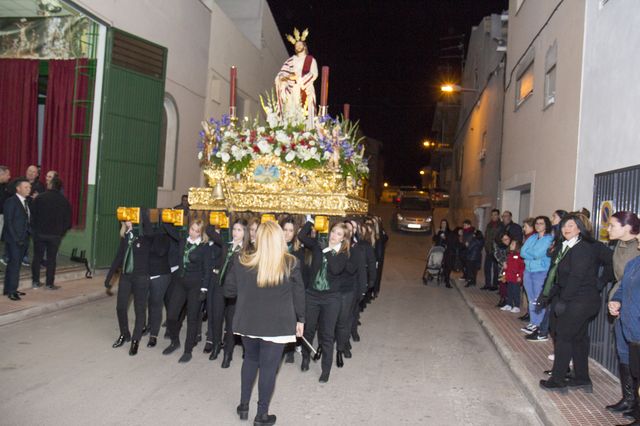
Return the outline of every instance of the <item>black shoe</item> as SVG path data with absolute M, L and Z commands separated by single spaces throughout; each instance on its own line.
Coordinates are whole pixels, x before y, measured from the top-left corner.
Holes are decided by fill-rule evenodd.
M 360 337 L 358 332 L 356 331 L 355 330 L 352 334 L 352 339 L 354 342 L 358 342 L 360 341 Z
M 112 346 L 113 348 L 117 348 L 123 346 L 124 343 L 130 341 L 130 336 L 120 335 L 117 340 L 116 340 Z
M 218 344 L 214 344 L 210 355 L 209 358 L 209 360 L 216 360 L 221 350 L 221 346 Z
M 167 331 L 165 331 L 164 335 L 164 339 L 169 339 L 171 338 L 169 332 Z
M 593 388 L 591 380 L 581 380 L 573 378 L 569 378 L 567 381 L 567 386 L 573 389 L 580 389 L 584 391 L 586 393 L 593 393 Z
M 336 365 L 338 368 L 342 368 L 344 365 L 343 357 L 343 353 L 341 351 L 337 351 L 336 354 Z
M 497 308 L 501 308 L 505 306 L 506 304 L 506 300 L 503 298 L 501 298 L 496 306 Z
M 310 358 L 310 356 L 308 355 L 304 355 L 304 353 L 303 353 L 301 365 L 301 371 L 303 371 L 304 372 L 309 370 Z
M 330 373 L 328 372 L 322 372 L 320 377 L 319 378 L 319 382 L 323 383 L 327 383 L 328 382 Z
M 483 291 L 491 290 L 491 286 L 486 285 L 482 287 L 481 286 L 480 290 L 485 290 Z
M 568 380 L 572 378 L 571 373 L 571 372 L 570 368 L 568 368 L 565 376 L 565 380 Z M 549 376 L 552 376 L 553 372 L 553 370 L 545 370 L 544 373 L 545 374 Z
M 41 283 L 37 281 L 33 281 L 32 284 L 32 288 L 35 289 L 40 289 L 38 288 L 42 287 L 42 284 Z
M 276 415 L 263 414 L 261 415 L 256 415 L 255 419 L 254 420 L 254 426 L 271 426 L 275 424 L 276 422 Z
M 451 284 L 449 283 L 451 282 L 447 282 L 445 286 L 447 288 L 452 288 Z
M 634 407 L 630 410 L 623 413 L 623 417 L 633 420 L 640 420 L 640 411 L 637 405 L 634 404 Z
M 203 353 L 211 353 L 213 348 L 213 342 L 209 341 L 206 341 L 205 345 L 203 349 Z
M 344 348 L 346 349 L 343 351 L 344 358 L 345 358 L 349 359 L 352 358 L 352 354 L 348 348 Z
M 157 337 L 151 336 L 149 339 L 147 346 L 147 347 L 152 348 L 156 346 L 157 342 Z
M 13 293 L 12 293 L 7 296 L 10 300 L 15 301 L 20 301 L 21 299 L 21 298 L 17 292 Z
M 225 368 L 225 369 L 230 367 L 230 364 L 232 360 L 232 354 L 230 353 L 225 352 L 223 358 L 222 365 L 221 363 L 221 368 Z
M 147 325 L 145 325 L 142 330 L 142 336 L 143 336 L 147 335 L 150 331 L 150 327 Z
M 139 341 L 135 340 L 132 340 L 131 342 L 131 346 L 129 351 L 129 355 L 131 356 L 135 356 L 138 352 L 139 345 Z
M 294 363 L 294 351 L 289 351 L 285 356 L 285 363 Z
M 60 286 L 55 285 L 51 284 L 53 285 L 47 285 L 44 287 L 48 290 L 57 290 L 61 288 Z
M 248 402 L 245 403 L 241 403 L 237 406 L 237 410 L 236 410 L 238 415 L 241 420 L 248 420 L 249 404 Z
M 498 286 L 493 286 L 488 290 L 491 291 L 498 291 Z
M 530 316 L 528 312 L 527 313 L 519 317 L 519 320 L 527 322 L 530 320 Z
M 315 362 L 321 359 L 322 354 L 323 350 L 322 351 L 322 346 L 319 346 L 317 350 L 315 356 L 314 354 L 313 361 Z
M 567 387 L 566 383 L 559 383 L 553 380 L 553 379 L 550 379 L 546 380 L 540 380 L 539 384 L 541 389 L 548 391 L 553 391 L 558 392 L 562 394 L 567 394 Z
M 26 296 L 26 293 L 18 290 L 15 292 L 20 296 Z
M 185 363 L 189 362 L 192 358 L 192 353 L 190 352 L 184 352 L 182 356 L 180 357 L 179 362 L 180 363 Z
M 180 344 L 179 340 L 172 340 L 172 341 L 168 347 L 163 350 L 162 354 L 164 355 L 168 355 L 172 353 L 180 347 Z

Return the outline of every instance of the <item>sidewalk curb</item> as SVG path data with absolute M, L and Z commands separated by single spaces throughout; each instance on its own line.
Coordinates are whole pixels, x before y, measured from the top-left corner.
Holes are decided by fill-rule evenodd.
M 104 289 L 100 290 L 78 296 L 39 306 L 36 306 L 18 311 L 5 314 L 0 316 L 0 327 L 35 317 L 47 314 L 65 309 L 104 298 L 109 297 Z
M 476 317 L 478 321 L 487 335 L 493 343 L 496 349 L 507 365 L 516 379 L 528 400 L 532 403 L 537 414 L 544 424 L 557 426 L 564 425 L 569 426 L 568 422 L 545 392 L 539 389 L 537 385 L 538 380 L 530 374 L 526 368 L 516 355 L 509 349 L 504 341 L 493 329 L 485 314 L 472 303 L 460 286 L 457 279 L 453 279 L 455 287 L 458 291 L 469 308 Z

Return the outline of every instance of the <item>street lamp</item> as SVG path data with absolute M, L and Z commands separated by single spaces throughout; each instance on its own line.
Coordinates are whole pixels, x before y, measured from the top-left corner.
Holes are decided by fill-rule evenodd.
M 421 175 L 425 175 L 425 171 L 424 170 L 420 170 L 419 173 Z
M 384 182 L 383 186 L 385 187 L 385 188 L 389 186 L 387 182 Z
M 424 141 L 423 144 L 424 147 L 428 148 L 433 145 L 430 141 Z
M 447 83 L 441 86 L 441 92 L 448 93 L 471 92 L 475 92 L 478 90 L 474 89 L 464 88 L 460 86 L 460 85 Z

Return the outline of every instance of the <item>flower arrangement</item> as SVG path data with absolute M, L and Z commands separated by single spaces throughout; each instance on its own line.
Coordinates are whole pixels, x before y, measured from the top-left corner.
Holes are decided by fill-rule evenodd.
M 225 115 L 219 120 L 212 118 L 202 124 L 203 128 L 200 132 L 198 159 L 204 164 L 212 164 L 225 167 L 228 174 L 238 174 L 250 165 L 251 161 L 263 155 L 275 155 L 282 161 L 306 169 L 313 169 L 327 167 L 345 176 L 349 175 L 357 179 L 368 177 L 367 160 L 364 156 L 363 137 L 358 137 L 358 124 L 347 120 L 334 119 L 329 116 L 317 117 L 310 126 L 302 108 L 289 110 L 284 114 L 280 114 L 277 98 L 271 93 L 259 98 L 267 119 L 265 124 L 257 118 L 251 121 L 247 118 L 236 121 Z

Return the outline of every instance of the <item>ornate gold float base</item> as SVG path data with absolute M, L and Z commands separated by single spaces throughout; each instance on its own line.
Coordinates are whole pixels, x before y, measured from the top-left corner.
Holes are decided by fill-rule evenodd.
M 302 170 L 292 165 L 284 163 L 277 157 L 266 156 L 255 161 L 242 173 L 232 176 L 227 174 L 225 169 L 211 165 L 205 166 L 203 170 L 208 182 L 209 188 L 190 188 L 189 193 L 190 208 L 194 210 L 223 210 L 231 212 L 250 211 L 260 213 L 281 213 L 341 216 L 356 214 L 368 214 L 368 201 L 362 197 L 362 184 L 349 177 L 345 178 L 339 174 L 327 169 L 313 170 Z

